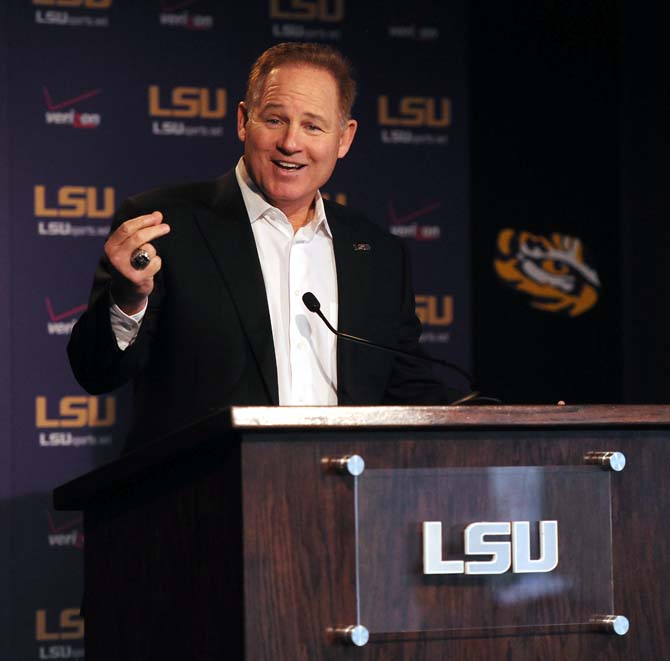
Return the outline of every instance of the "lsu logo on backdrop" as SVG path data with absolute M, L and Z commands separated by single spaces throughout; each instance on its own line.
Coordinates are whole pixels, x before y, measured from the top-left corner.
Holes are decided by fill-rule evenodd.
M 45 185 L 35 185 L 34 190 L 34 212 L 36 217 L 45 218 L 54 218 L 52 217 L 79 219 L 109 219 L 113 215 L 115 204 L 115 191 L 113 187 L 100 188 L 93 186 L 66 185 L 59 187 L 51 196 Z
M 209 30 L 213 28 L 214 24 L 214 19 L 212 15 L 207 13 L 193 13 L 192 6 L 196 4 L 203 4 L 195 0 L 162 0 L 159 12 L 159 23 L 162 27 L 177 28 L 181 28 L 189 30 Z
M 109 221 L 113 215 L 115 206 L 115 189 L 110 186 L 93 186 L 67 185 L 51 188 L 42 184 L 34 185 L 33 194 L 34 214 L 37 221 L 37 231 L 40 236 L 58 236 L 85 237 L 106 236 L 109 231 L 109 222 L 100 225 L 100 221 Z
M 225 88 L 215 88 L 184 86 L 178 86 L 170 88 L 162 88 L 158 85 L 149 85 L 148 90 L 148 112 L 152 119 L 151 130 L 154 135 L 186 137 L 208 137 L 217 138 L 223 136 L 223 124 L 195 123 L 203 121 L 218 122 L 227 116 L 227 92 Z
M 110 433 L 99 435 L 100 431 L 110 431 L 117 422 L 116 399 L 112 396 L 69 395 L 55 399 L 40 395 L 35 398 L 35 426 L 39 430 L 38 439 L 40 447 L 74 447 L 108 445 L 112 443 L 112 437 Z M 77 434 L 82 430 L 88 430 L 88 434 Z
M 449 331 L 445 329 L 452 325 L 454 321 L 454 297 L 451 295 L 415 295 L 415 311 L 424 328 L 423 332 L 420 339 L 421 343 L 447 343 L 451 340 Z
M 327 200 L 331 200 L 341 205 L 346 206 L 347 204 L 347 193 L 336 193 L 332 194 L 327 192 L 322 192 L 322 197 Z
M 65 99 L 60 98 L 54 99 L 48 87 L 44 85 L 42 89 L 44 102 L 46 107 L 45 114 L 45 121 L 47 125 L 56 126 L 64 126 L 79 129 L 95 129 L 101 125 L 102 118 L 99 112 L 81 111 L 77 109 L 83 102 L 87 105 L 89 100 L 101 94 L 102 90 L 98 89 L 87 90 Z
M 272 19 L 329 22 L 340 22 L 343 20 L 345 11 L 344 0 L 270 0 L 270 16 Z
M 433 42 L 439 39 L 439 27 L 432 25 L 417 25 L 413 23 L 407 24 L 396 24 L 388 25 L 388 36 L 393 39 L 411 40 L 421 42 Z
M 48 335 L 70 335 L 73 327 L 78 319 L 79 315 L 87 308 L 87 304 L 78 305 L 72 308 L 62 309 L 56 310 L 53 305 L 52 301 L 50 297 L 45 297 L 45 304 L 48 317 L 47 326 L 47 331 Z
M 452 124 L 452 107 L 450 98 L 442 97 L 408 96 L 396 97 L 389 95 L 379 95 L 378 100 L 378 122 L 381 128 L 381 141 L 386 144 L 437 145 L 448 145 L 448 136 L 446 131 Z
M 74 548 L 79 550 L 83 550 L 84 544 L 84 535 L 82 531 L 83 523 L 83 516 L 79 515 L 73 516 L 72 512 L 63 513 L 47 510 L 47 519 L 48 529 L 47 540 L 49 547 L 56 548 Z
M 415 209 L 406 212 L 401 215 L 397 214 L 394 204 L 391 200 L 389 203 L 389 231 L 393 234 L 405 238 L 410 238 L 419 241 L 431 241 L 439 239 L 441 235 L 441 229 L 439 225 L 435 224 L 426 224 L 419 221 L 419 220 L 440 208 L 441 202 L 432 202 Z
M 345 0 L 270 0 L 270 18 L 273 22 L 272 27 L 273 37 L 284 39 L 334 41 L 341 39 L 343 33 L 340 29 L 331 27 L 342 22 L 345 15 Z M 312 27 L 316 24 L 323 24 L 318 27 Z
M 82 27 L 109 27 L 109 16 L 100 14 L 109 10 L 112 5 L 112 0 L 32 0 L 32 5 L 46 9 L 35 9 L 35 23 L 53 26 Z
M 32 4 L 36 6 L 62 7 L 73 8 L 79 8 L 103 10 L 111 8 L 112 0 L 32 0 Z
M 547 237 L 513 229 L 502 229 L 497 238 L 497 255 L 494 264 L 497 275 L 506 284 L 529 297 L 531 306 L 537 309 L 574 317 L 581 315 L 596 304 L 601 283 L 597 272 L 586 263 L 583 245 L 580 239 L 557 233 L 553 233 Z
M 409 16 L 404 12 L 393 12 L 389 15 L 392 17 L 387 27 L 387 34 L 390 39 L 413 41 L 424 43 L 437 41 L 440 36 L 439 28 L 435 21 L 435 17 L 434 10 L 431 3 L 418 3 L 412 7 L 411 17 L 404 20 L 397 20 L 404 15 Z M 409 3 L 403 3 L 399 6 L 405 5 L 406 9 L 409 9 Z
M 59 611 L 52 609 L 39 609 L 35 611 L 35 634 L 36 640 L 39 644 L 39 660 L 66 659 L 83 659 L 85 654 L 83 644 L 85 626 L 79 608 L 67 608 Z

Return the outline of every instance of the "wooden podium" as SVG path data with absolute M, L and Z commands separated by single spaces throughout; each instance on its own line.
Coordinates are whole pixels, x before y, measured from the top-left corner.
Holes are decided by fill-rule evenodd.
M 54 494 L 56 508 L 85 511 L 85 587 L 86 656 L 88 661 L 214 660 L 290 661 L 389 660 L 645 660 L 670 658 L 670 406 L 339 407 L 231 408 L 59 487 Z M 560 558 L 554 574 L 426 575 L 426 537 L 421 565 L 422 521 L 443 518 L 441 506 L 463 513 L 463 522 L 491 520 L 470 517 L 470 511 L 505 522 L 521 515 L 535 524 L 550 515 L 558 519 Z M 625 636 L 611 633 L 611 621 L 585 620 L 576 601 L 593 597 L 608 604 L 601 616 L 625 615 L 631 626 Z M 446 527 L 445 554 L 463 557 L 463 540 Z M 592 462 L 605 462 L 614 450 L 626 456 L 626 469 L 616 473 Z M 516 503 L 508 512 L 505 493 Z

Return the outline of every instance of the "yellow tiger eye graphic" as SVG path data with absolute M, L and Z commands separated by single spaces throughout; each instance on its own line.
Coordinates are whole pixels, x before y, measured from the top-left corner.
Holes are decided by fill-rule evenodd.
M 549 237 L 507 228 L 500 231 L 497 241 L 497 255 L 493 263 L 497 274 L 508 285 L 530 297 L 530 305 L 534 308 L 575 317 L 582 314 L 594 306 L 597 301 L 600 284 L 598 273 L 585 262 L 581 239 L 553 232 Z

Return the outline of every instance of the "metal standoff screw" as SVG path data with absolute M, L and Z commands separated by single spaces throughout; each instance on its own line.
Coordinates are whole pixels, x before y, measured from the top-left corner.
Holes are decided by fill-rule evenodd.
M 335 633 L 340 640 L 349 644 L 352 644 L 359 647 L 365 646 L 369 640 L 369 632 L 365 626 L 358 624 L 360 625 L 352 625 L 345 628 L 341 628 L 335 629 Z
M 326 458 L 322 459 L 322 463 L 328 468 L 337 472 L 354 476 L 358 476 L 362 474 L 365 468 L 365 462 L 361 456 L 355 454 L 353 455 L 349 455 L 339 458 Z
M 628 633 L 630 626 L 629 619 L 622 615 L 605 615 L 592 618 L 592 622 L 596 625 L 599 630 L 609 633 L 613 633 L 620 636 L 624 636 Z
M 626 459 L 623 453 L 616 451 L 589 451 L 584 457 L 584 462 L 588 464 L 600 465 L 603 469 L 619 472 L 623 470 L 626 464 Z

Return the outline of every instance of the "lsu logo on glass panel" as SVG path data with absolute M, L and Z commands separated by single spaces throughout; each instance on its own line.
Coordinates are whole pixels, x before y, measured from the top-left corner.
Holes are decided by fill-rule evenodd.
M 464 531 L 464 555 L 469 556 L 490 556 L 484 560 L 448 560 L 443 557 L 442 522 L 438 521 L 423 522 L 423 558 L 424 574 L 459 574 L 480 575 L 503 574 L 511 569 L 513 573 L 544 573 L 554 571 L 559 563 L 558 523 L 556 520 L 543 520 L 538 522 L 539 532 L 539 558 L 531 558 L 530 521 L 475 522 L 468 525 Z M 487 537 L 511 536 L 511 541 L 491 540 Z

